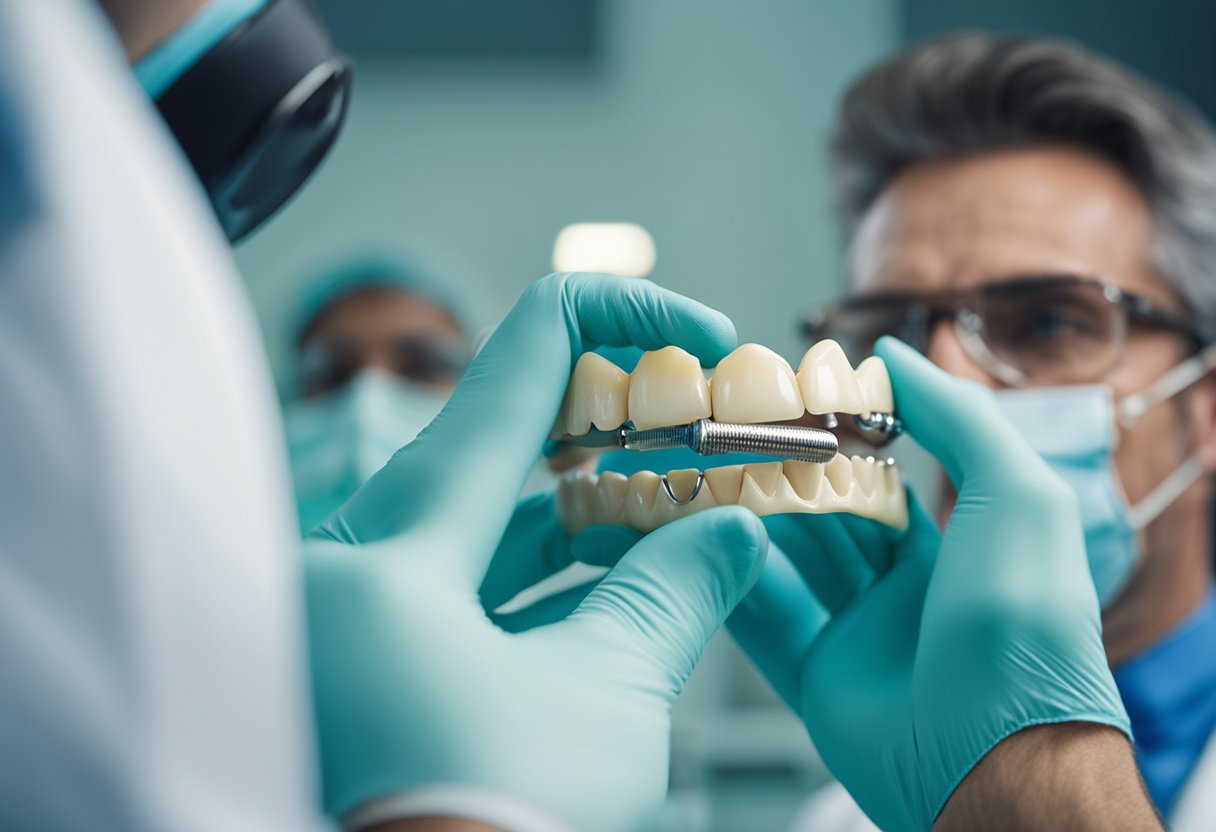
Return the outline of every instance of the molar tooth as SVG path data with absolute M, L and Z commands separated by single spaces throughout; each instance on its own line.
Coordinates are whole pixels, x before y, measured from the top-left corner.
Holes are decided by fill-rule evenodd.
M 852 474 L 862 493 L 867 496 L 871 496 L 874 492 L 876 471 L 873 457 L 866 459 L 854 455 L 851 459 Z
M 741 488 L 737 505 L 747 508 L 761 516 L 780 510 L 778 492 L 782 478 L 780 461 L 771 463 L 749 464 L 743 465 L 743 474 Z
M 751 479 L 762 494 L 770 497 L 776 494 L 782 473 L 782 462 L 770 462 L 768 463 L 750 463 L 743 466 L 744 479 Z
M 558 426 L 571 436 L 585 435 L 593 425 L 600 430 L 610 430 L 620 427 L 628 419 L 629 375 L 610 361 L 595 353 L 587 352 L 579 358 L 568 386 L 561 412 L 564 419 L 559 417 Z
M 707 469 L 705 473 L 707 485 L 712 493 L 715 500 L 719 505 L 737 505 L 741 489 L 744 466 L 740 465 L 732 465 Z
M 826 338 L 812 346 L 804 355 L 797 374 L 797 380 L 807 411 L 812 414 L 841 413 L 859 414 L 868 411 L 857 378 L 838 342 Z
M 702 476 L 700 470 L 694 469 L 683 469 L 667 472 L 667 478 L 672 494 L 679 503 L 685 503 L 691 501 L 698 482 Z
M 602 524 L 614 524 L 619 522 L 623 511 L 628 485 L 628 477 L 618 472 L 606 471 L 601 473 L 596 488 L 594 503 L 594 522 Z
M 631 376 L 628 394 L 628 413 L 636 429 L 685 424 L 712 415 L 708 384 L 695 357 L 673 345 L 657 351 L 645 352 Z
M 594 505 L 597 477 L 594 473 L 582 471 L 573 471 L 561 477 L 555 496 L 555 511 L 565 531 L 572 536 L 594 522 Z
M 903 485 L 898 470 L 895 466 L 893 461 L 889 461 L 887 465 L 883 467 L 881 476 L 882 482 L 882 486 L 888 493 L 892 495 L 903 492 Z
M 655 502 L 661 485 L 659 475 L 650 471 L 639 471 L 628 478 L 627 486 L 621 522 L 639 531 L 648 532 L 658 527 L 660 523 L 654 510 Z
M 884 471 L 884 487 L 888 506 L 881 520 L 894 528 L 901 529 L 907 528 L 909 521 L 907 494 L 896 468 L 888 466 Z
M 709 489 L 703 481 L 700 488 L 696 490 L 696 496 L 692 497 L 700 472 L 696 469 L 686 469 L 670 472 L 666 475 L 676 502 L 660 488 L 660 495 L 656 498 L 653 510 L 654 525 L 662 525 L 718 505 Z
M 816 500 L 824 477 L 824 463 L 817 463 L 793 460 L 788 460 L 783 463 L 783 473 L 798 497 L 807 502 L 812 502 Z
M 855 376 L 863 397 L 868 412 L 894 413 L 894 398 L 890 379 L 884 360 L 878 356 L 872 356 L 862 361 L 856 369 Z
M 843 497 L 848 494 L 853 482 L 853 467 L 848 458 L 838 453 L 832 460 L 825 464 L 824 474 L 831 488 L 838 496 Z
M 760 345 L 748 343 L 740 346 L 718 364 L 710 382 L 712 409 L 715 420 L 723 422 L 748 423 L 776 422 L 799 418 L 805 411 L 794 373 L 787 362 L 776 353 Z

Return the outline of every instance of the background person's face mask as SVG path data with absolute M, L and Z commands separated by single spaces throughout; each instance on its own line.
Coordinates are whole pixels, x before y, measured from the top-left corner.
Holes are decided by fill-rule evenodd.
M 302 532 L 306 533 L 322 522 L 388 461 L 399 448 L 413 440 L 438 414 L 448 399 L 450 393 L 404 380 L 379 370 L 364 370 L 343 388 L 325 396 L 293 402 L 285 408 L 285 427 Z
M 1127 584 L 1143 556 L 1138 533 L 1170 505 L 1203 474 L 1203 464 L 1194 453 L 1134 506 L 1129 504 L 1113 460 L 1119 429 L 1130 429 L 1149 409 L 1171 398 L 1205 376 L 1216 356 L 1212 348 L 1182 362 L 1149 388 L 1116 403 L 1110 386 L 1099 385 L 997 390 L 996 399 L 1007 416 L 1054 471 L 1077 492 L 1089 564 L 1101 606 L 1106 609 Z

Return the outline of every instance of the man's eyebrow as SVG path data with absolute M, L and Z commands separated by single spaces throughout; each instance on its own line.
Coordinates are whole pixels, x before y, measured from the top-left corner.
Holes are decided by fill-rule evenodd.
M 942 290 L 932 289 L 924 289 L 920 290 L 908 288 L 883 288 L 881 289 L 869 289 L 850 293 L 845 295 L 845 299 L 855 301 L 897 300 L 901 298 L 929 296 L 940 294 Z

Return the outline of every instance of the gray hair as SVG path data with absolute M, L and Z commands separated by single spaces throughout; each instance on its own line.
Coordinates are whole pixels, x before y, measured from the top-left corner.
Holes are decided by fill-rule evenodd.
M 1061 143 L 1084 149 L 1110 161 L 1132 180 L 1152 210 L 1155 236 L 1153 260 L 1159 271 L 1190 307 L 1203 333 L 1216 334 L 1216 133 L 1196 110 L 1128 71 L 1072 43 L 1042 38 L 1014 38 L 969 34 L 937 39 L 903 52 L 874 67 L 850 87 L 842 101 L 831 147 L 832 174 L 837 214 L 846 239 L 851 239 L 863 215 L 879 194 L 901 171 L 916 163 L 939 158 L 1040 143 Z

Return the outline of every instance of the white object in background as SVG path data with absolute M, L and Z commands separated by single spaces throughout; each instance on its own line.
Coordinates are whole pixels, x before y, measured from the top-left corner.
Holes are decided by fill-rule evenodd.
M 646 229 L 637 224 L 625 222 L 579 223 L 566 226 L 559 232 L 554 246 L 553 267 L 556 272 L 585 272 L 604 273 L 627 277 L 646 277 L 653 270 L 656 259 L 655 241 Z

